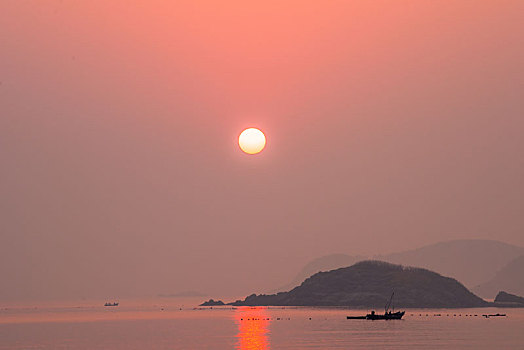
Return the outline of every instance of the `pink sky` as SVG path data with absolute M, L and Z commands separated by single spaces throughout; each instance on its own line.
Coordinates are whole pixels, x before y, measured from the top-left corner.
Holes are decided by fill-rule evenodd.
M 241 1 L 176 2 L 160 1 L 3 1 L 0 5 L 0 274 L 0 299 L 155 294 L 192 289 L 212 293 L 248 293 L 286 284 L 308 260 L 328 253 L 373 254 L 400 250 L 449 239 L 482 237 L 524 246 L 524 98 L 524 44 L 523 1 L 266 1 L 258 3 Z M 242 129 L 255 125 L 266 132 L 268 147 L 258 156 L 243 155 L 235 142 Z

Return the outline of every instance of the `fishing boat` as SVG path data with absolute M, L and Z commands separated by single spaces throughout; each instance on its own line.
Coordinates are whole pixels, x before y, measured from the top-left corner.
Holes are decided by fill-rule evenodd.
M 394 294 L 394 292 L 393 292 L 388 303 L 386 305 L 384 314 L 376 314 L 374 310 L 370 313 L 364 316 L 347 316 L 347 319 L 356 319 L 377 320 L 389 320 L 402 319 L 405 313 L 405 311 L 393 312 L 389 311 Z
M 495 317 L 506 317 L 506 314 L 502 314 L 499 313 L 495 314 L 483 314 L 482 316 L 486 318 Z
M 120 304 L 117 302 L 111 303 L 107 302 L 103 305 L 106 306 L 117 306 Z
M 392 313 L 391 311 L 384 313 L 386 314 L 380 315 L 382 314 L 376 314 L 373 310 L 371 313 L 366 315 L 366 319 L 371 320 L 387 320 L 400 319 L 404 316 L 405 312 L 406 311 Z

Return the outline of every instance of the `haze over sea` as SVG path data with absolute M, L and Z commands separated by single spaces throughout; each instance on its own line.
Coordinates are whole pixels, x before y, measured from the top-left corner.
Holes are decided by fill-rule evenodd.
M 195 299 L 157 299 L 123 300 L 118 307 L 103 307 L 103 301 L 84 301 L 77 303 L 32 304 L 3 306 L 0 312 L 0 349 L 211 349 L 215 350 L 226 349 L 368 349 L 374 347 L 394 349 L 519 349 L 524 343 L 524 309 L 497 309 L 493 308 L 441 310 L 407 310 L 405 319 L 392 321 L 347 320 L 345 316 L 362 314 L 367 310 L 351 310 L 340 308 L 279 307 L 199 308 Z M 507 313 L 507 317 L 483 318 L 481 314 Z
M 375 349 L 524 349 L 524 0 L 345 0 L 325 1 L 157 0 L 0 0 L 0 349 L 181 349 L 186 350 Z M 373 307 L 379 314 L 392 299 L 395 307 L 508 307 L 504 309 L 412 310 L 381 318 L 404 317 L 400 320 L 347 320 L 346 315 L 363 315 L 372 310 L 349 310 L 360 306 Z M 212 296 L 237 306 L 197 307 Z M 481 317 L 485 314 L 508 313 L 502 317 Z M 254 307 L 250 305 L 289 305 L 282 307 Z

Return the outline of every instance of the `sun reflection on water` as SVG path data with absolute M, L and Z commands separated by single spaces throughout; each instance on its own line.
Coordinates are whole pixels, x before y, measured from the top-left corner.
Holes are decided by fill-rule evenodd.
M 259 308 L 243 307 L 236 310 L 234 317 L 239 329 L 237 337 L 238 337 L 237 349 L 242 350 L 270 350 L 269 337 L 269 330 L 270 318 L 265 308 Z

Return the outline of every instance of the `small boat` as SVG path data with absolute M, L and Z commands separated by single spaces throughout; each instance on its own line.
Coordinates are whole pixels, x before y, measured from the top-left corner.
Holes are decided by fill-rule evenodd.
M 392 313 L 391 311 L 387 312 L 382 315 L 380 314 L 376 314 L 373 310 L 371 313 L 366 315 L 366 319 L 369 320 L 387 320 L 400 319 L 404 316 L 405 312 L 406 311 Z
M 117 306 L 120 304 L 117 302 L 111 303 L 107 302 L 103 305 L 106 306 Z
M 482 316 L 486 318 L 495 317 L 506 317 L 506 314 L 502 314 L 499 313 L 495 314 L 483 314 Z
M 389 311 L 394 293 L 395 292 L 393 292 L 388 303 L 385 308 L 385 311 L 383 315 L 379 314 L 376 314 L 375 311 L 370 311 L 372 312 L 364 316 L 347 316 L 347 319 L 355 319 L 378 320 L 392 320 L 396 319 L 401 320 L 405 313 L 405 311 L 393 312 Z

